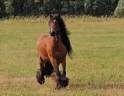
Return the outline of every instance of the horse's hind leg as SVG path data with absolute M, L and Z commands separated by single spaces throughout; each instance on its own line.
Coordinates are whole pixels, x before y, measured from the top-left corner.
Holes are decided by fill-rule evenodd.
M 38 83 L 43 84 L 45 82 L 43 69 L 44 65 L 44 63 L 42 59 L 40 58 L 39 57 L 40 68 L 37 72 L 36 76 Z

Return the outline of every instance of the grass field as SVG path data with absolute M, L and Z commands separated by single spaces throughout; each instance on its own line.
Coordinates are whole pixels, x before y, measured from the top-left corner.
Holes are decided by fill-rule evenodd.
M 103 18 L 83 17 L 79 17 L 69 18 L 65 17 L 64 19 L 67 25 L 68 29 L 71 33 L 70 37 L 73 47 L 73 55 L 72 59 L 68 58 L 67 61 L 67 74 L 70 79 L 70 83 L 68 87 L 64 89 L 58 90 L 54 90 L 54 84 L 51 79 L 47 79 L 45 84 L 41 86 L 36 81 L 35 77 L 36 71 L 39 67 L 37 62 L 36 51 L 36 40 L 40 34 L 47 34 L 49 31 L 48 24 L 48 19 L 43 17 L 37 18 L 33 18 L 29 18 L 2 20 L 0 22 L 0 96 L 124 96 L 124 18 Z

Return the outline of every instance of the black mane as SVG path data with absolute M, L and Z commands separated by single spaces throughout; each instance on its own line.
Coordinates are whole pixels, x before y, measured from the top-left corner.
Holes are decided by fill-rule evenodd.
M 69 33 L 66 28 L 65 24 L 62 18 L 60 17 L 58 20 L 60 28 L 60 34 L 62 41 L 65 46 L 67 50 L 69 56 L 72 52 L 72 48 L 69 37 L 68 38 Z
M 68 55 L 70 56 L 72 52 L 72 48 L 69 37 L 68 34 L 69 36 L 69 32 L 68 32 L 65 24 L 64 21 L 60 16 L 61 15 L 56 15 L 58 16 L 53 16 L 54 20 L 55 18 L 58 23 L 59 27 L 59 34 L 62 40 L 62 41 L 66 48 Z

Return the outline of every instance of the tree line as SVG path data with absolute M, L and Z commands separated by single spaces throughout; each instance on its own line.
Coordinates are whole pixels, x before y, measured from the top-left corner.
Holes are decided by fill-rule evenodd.
M 58 13 L 70 15 L 85 15 L 102 16 L 108 16 L 113 15 L 114 11 L 117 6 L 119 0 L 0 0 L 0 17 L 3 18 L 1 17 L 18 16 L 33 16 L 46 15 L 46 16 L 50 14 L 51 13 Z

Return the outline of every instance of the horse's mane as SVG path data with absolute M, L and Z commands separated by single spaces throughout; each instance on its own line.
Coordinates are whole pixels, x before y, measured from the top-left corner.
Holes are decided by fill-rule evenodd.
M 68 37 L 69 33 L 67 29 L 63 19 L 60 17 L 58 19 L 57 17 L 58 23 L 60 27 L 59 31 L 61 31 L 59 33 L 63 43 L 65 45 L 68 55 L 70 56 L 72 52 L 72 48 L 69 37 L 69 35 Z

